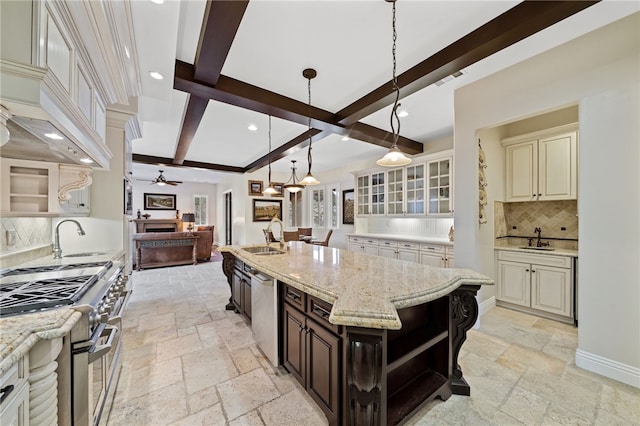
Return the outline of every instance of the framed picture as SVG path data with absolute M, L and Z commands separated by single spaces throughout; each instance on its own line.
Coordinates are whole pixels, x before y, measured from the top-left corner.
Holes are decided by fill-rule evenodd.
M 278 194 L 272 195 L 272 197 L 284 197 L 284 187 L 283 189 L 284 183 L 280 182 L 271 182 L 272 187 L 277 191 L 278 191 Z
M 144 193 L 144 210 L 176 210 L 176 194 L 162 194 Z
M 351 189 L 342 191 L 342 224 L 354 224 L 355 203 L 354 202 L 354 189 Z
M 282 200 L 257 199 L 253 199 L 253 222 L 266 221 L 270 221 L 275 216 L 282 221 Z
M 251 196 L 262 196 L 263 186 L 263 181 L 249 180 L 248 183 L 248 195 Z

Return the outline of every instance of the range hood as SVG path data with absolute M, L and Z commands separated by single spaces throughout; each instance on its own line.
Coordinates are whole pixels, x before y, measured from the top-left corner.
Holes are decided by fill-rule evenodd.
M 13 116 L 5 122 L 9 133 L 9 139 L 0 149 L 0 156 L 6 158 L 52 162 L 67 164 L 75 164 L 90 165 L 95 164 L 94 159 L 90 156 L 53 124 L 46 120 L 37 119 L 17 116 Z

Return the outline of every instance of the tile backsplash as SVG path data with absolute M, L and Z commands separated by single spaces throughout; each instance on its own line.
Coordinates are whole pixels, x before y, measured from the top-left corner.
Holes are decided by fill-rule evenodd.
M 8 218 L 4 217 L 0 219 L 0 258 L 2 267 L 7 267 L 51 253 L 52 233 L 52 218 Z M 9 234 L 11 231 L 14 235 L 13 241 L 10 241 Z
M 538 226 L 542 231 L 542 238 L 578 240 L 577 200 L 561 200 L 559 201 L 543 201 L 521 202 L 495 202 L 495 228 L 496 238 L 505 237 L 530 237 L 535 236 L 534 229 Z
M 450 228 L 454 222 L 454 218 L 407 218 L 405 217 L 393 218 L 383 217 L 356 218 L 356 232 L 363 233 L 402 235 L 414 235 L 447 238 Z

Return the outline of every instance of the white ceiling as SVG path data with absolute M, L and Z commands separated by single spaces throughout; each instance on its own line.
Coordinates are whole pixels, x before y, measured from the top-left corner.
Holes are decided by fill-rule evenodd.
M 307 102 L 307 80 L 300 74 L 304 68 L 314 67 L 319 75 L 311 81 L 312 105 L 333 112 L 338 111 L 390 79 L 392 70 L 391 41 L 391 4 L 382 0 L 290 1 L 251 0 L 247 8 L 223 68 L 222 74 L 303 102 Z M 133 0 L 131 4 L 142 82 L 142 96 L 138 101 L 142 138 L 134 141 L 133 153 L 170 158 L 174 157 L 188 95 L 173 89 L 173 73 L 176 59 L 194 63 L 205 6 L 205 0 L 166 0 L 161 5 L 145 0 Z M 402 106 L 410 114 L 401 120 L 401 135 L 425 143 L 453 134 L 453 93 L 455 89 L 635 12 L 639 10 L 638 1 L 603 1 L 537 34 L 463 70 L 463 75 L 441 86 L 433 85 L 401 100 Z M 397 75 L 515 5 L 516 1 L 449 1 L 401 0 L 397 3 Z M 243 167 L 268 153 L 268 116 L 211 100 L 186 156 L 187 160 Z M 343 141 L 341 137 L 333 135 L 313 143 L 313 171 L 326 171 L 358 160 L 380 157 L 386 149 L 356 140 Z M 225 173 L 163 166 L 167 179 L 216 183 L 229 175 Z M 276 148 L 306 130 L 306 126 L 272 118 L 272 148 Z M 289 172 L 292 159 L 298 160 L 298 170 L 307 171 L 306 148 L 273 163 L 273 170 Z M 389 131 L 390 106 L 361 119 L 364 123 Z M 158 166 L 134 164 L 134 179 L 152 179 L 158 176 Z M 151 70 L 161 72 L 165 77 L 161 82 L 147 76 Z M 246 128 L 254 123 L 259 129 L 253 133 Z

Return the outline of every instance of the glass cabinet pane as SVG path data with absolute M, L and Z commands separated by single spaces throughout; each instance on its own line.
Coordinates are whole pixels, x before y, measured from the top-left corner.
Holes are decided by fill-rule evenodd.
M 451 213 L 452 204 L 450 200 L 451 184 L 451 157 L 445 159 L 439 160 L 429 163 L 428 168 L 429 172 L 429 176 L 428 180 L 429 184 L 429 202 L 428 213 L 433 214 L 447 214 Z

